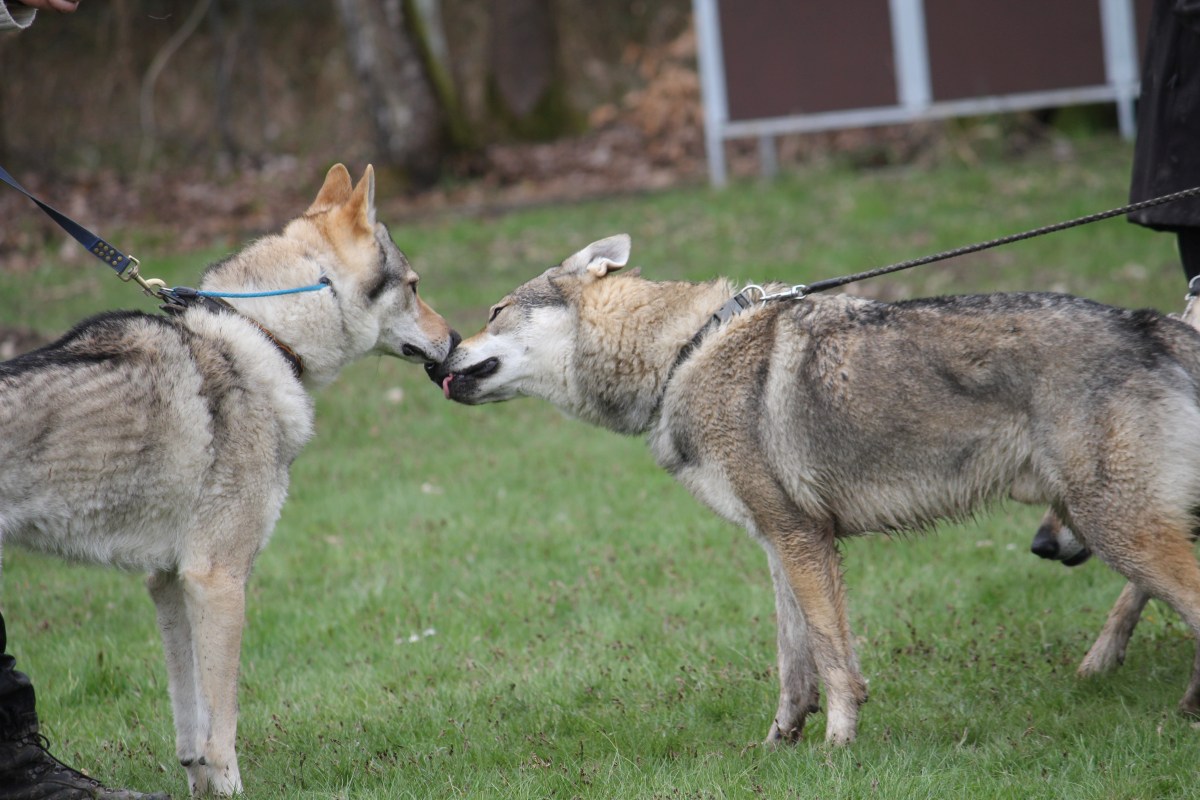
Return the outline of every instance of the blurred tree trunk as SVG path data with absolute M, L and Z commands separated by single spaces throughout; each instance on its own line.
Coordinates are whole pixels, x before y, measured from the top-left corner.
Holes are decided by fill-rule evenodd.
M 437 177 L 444 140 L 443 118 L 418 46 L 410 26 L 409 13 L 403 0 L 337 0 L 336 6 L 345 31 L 350 59 L 359 78 L 362 92 L 372 117 L 381 155 L 393 166 L 401 168 L 415 185 L 427 185 Z
M 233 130 L 233 102 L 231 86 L 237 54 L 237 36 L 227 30 L 223 11 L 220 2 L 213 4 L 208 16 L 213 45 L 217 50 L 215 80 L 217 147 L 217 164 L 222 174 L 227 174 L 232 164 L 242 152 Z
M 166 42 L 155 54 L 142 78 L 139 96 L 139 112 L 141 139 L 137 173 L 140 180 L 153 178 L 155 173 L 151 172 L 150 167 L 157 153 L 159 141 L 159 136 L 155 110 L 155 94 L 158 81 L 171 59 L 195 32 L 211 8 L 212 0 L 197 0 L 179 28 L 174 31 Z
M 569 132 L 576 126 L 566 96 L 566 82 L 560 66 L 558 30 L 551 0 L 491 0 L 490 50 L 489 55 L 490 76 L 489 97 L 492 112 L 507 132 L 519 138 L 532 139 L 550 139 Z

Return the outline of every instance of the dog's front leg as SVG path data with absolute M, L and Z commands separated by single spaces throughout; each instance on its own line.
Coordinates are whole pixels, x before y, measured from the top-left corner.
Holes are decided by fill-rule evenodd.
M 178 759 L 187 771 L 190 789 L 195 794 L 207 792 L 207 773 L 202 762 L 202 750 L 208 727 L 207 711 L 200 706 L 191 626 L 188 620 L 182 584 L 175 572 L 157 572 L 147 578 L 147 587 L 156 607 L 156 617 L 164 648 L 168 677 L 168 688 L 172 704 L 176 733 L 176 750 Z
M 819 712 L 819 678 L 808 638 L 807 625 L 796 599 L 780 556 L 770 544 L 764 542 L 775 592 L 777 624 L 777 661 L 781 691 L 778 707 L 766 740 L 766 744 L 793 743 L 801 739 L 807 714 Z
M 832 526 L 815 524 L 807 520 L 778 518 L 773 520 L 759 520 L 759 528 L 778 551 L 784 572 L 806 623 L 809 646 L 827 695 L 826 743 L 845 744 L 855 740 L 859 707 L 867 700 L 866 684 L 859 670 L 847 617 L 844 583 Z
M 242 790 L 235 749 L 237 718 L 237 688 L 241 643 L 245 606 L 245 577 L 217 566 L 204 571 L 186 570 L 181 573 L 196 657 L 196 676 L 200 702 L 207 711 L 209 726 L 203 745 L 200 763 L 206 776 L 198 789 L 221 795 L 231 795 Z

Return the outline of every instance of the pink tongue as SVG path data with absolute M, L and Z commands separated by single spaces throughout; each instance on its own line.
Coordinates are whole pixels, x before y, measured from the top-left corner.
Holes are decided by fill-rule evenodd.
M 450 384 L 453 378 L 453 374 L 448 374 L 444 379 L 442 383 L 442 387 L 445 399 L 450 399 Z

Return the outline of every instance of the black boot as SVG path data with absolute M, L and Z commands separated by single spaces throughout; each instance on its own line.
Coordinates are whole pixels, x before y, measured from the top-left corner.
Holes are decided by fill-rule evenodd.
M 36 732 L 19 739 L 0 741 L 0 800 L 170 800 L 169 796 L 161 793 L 146 794 L 128 790 L 110 789 L 64 764 L 49 753 L 47 740 Z

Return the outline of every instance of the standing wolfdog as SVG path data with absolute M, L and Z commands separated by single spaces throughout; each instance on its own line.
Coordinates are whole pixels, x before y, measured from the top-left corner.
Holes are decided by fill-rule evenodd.
M 331 169 L 312 206 L 279 234 L 265 237 L 205 271 L 201 289 L 229 292 L 263 291 L 326 283 L 322 290 L 288 296 L 230 300 L 230 307 L 197 304 L 171 318 L 132 312 L 108 313 L 83 322 L 58 342 L 0 365 L 0 541 L 80 561 L 146 571 L 165 650 L 179 755 L 193 793 L 231 794 L 242 789 L 235 751 L 237 689 L 246 582 L 256 555 L 266 544 L 285 499 L 290 465 L 312 433 L 313 409 L 307 390 L 329 383 L 346 364 L 373 351 L 423 363 L 444 359 L 453 346 L 451 329 L 417 295 L 417 276 L 375 215 L 373 170 L 369 167 L 356 187 L 341 164 Z
M 629 258 L 630 238 L 620 235 L 594 243 L 506 296 L 492 308 L 488 324 L 429 373 L 450 399 L 474 405 L 526 395 L 545 398 L 569 413 L 618 432 L 647 435 L 657 462 L 718 514 L 746 528 L 766 549 L 776 596 L 781 696 L 767 740 L 796 740 L 817 704 L 819 682 L 827 692 L 827 741 L 840 744 L 855 739 L 859 709 L 867 695 L 849 627 L 837 539 L 863 532 L 924 529 L 941 519 L 963 517 L 983 503 L 1006 496 L 1053 506 L 1107 563 L 1147 593 L 1167 601 L 1200 635 L 1200 570 L 1188 540 L 1200 479 L 1200 335 L 1186 325 L 1151 311 L 1127 311 L 1064 295 L 1025 293 L 940 298 L 885 304 L 843 295 L 753 304 L 740 314 L 725 313 L 735 292 L 730 282 L 655 282 L 614 274 Z M 1200 675 L 1195 669 L 1180 707 L 1200 711 Z

